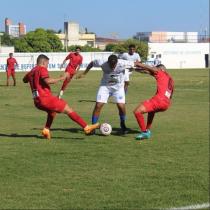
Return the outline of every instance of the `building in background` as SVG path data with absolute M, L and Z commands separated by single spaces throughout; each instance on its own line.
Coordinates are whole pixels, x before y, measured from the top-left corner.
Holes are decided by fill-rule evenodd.
M 110 38 L 100 37 L 96 37 L 95 47 L 101 49 L 101 50 L 105 50 L 106 46 L 106 45 L 111 44 L 119 44 L 121 41 L 117 39 Z
M 87 29 L 85 30 L 81 30 L 79 24 L 75 22 L 64 22 L 64 33 L 59 34 L 55 34 L 58 36 L 62 43 L 65 48 L 67 49 L 68 46 L 75 45 L 85 46 L 86 45 L 93 47 L 95 47 L 95 39 L 96 37 L 94 33 L 88 33 Z
M 168 68 L 173 69 L 195 68 L 208 68 L 210 63 L 209 50 L 210 48 L 209 43 L 203 42 L 205 43 L 162 43 L 150 43 L 152 42 L 148 43 L 148 59 L 147 63 L 152 65 L 154 64 L 156 59 L 157 59 Z
M 13 37 L 20 37 L 26 34 L 26 25 L 23 25 L 25 24 L 20 22 L 16 25 L 13 25 L 11 20 L 7 18 L 5 20 L 5 33 Z
M 148 42 L 148 56 L 147 63 L 153 65 L 157 62 L 164 64 L 168 68 L 176 68 L 180 69 L 185 68 L 208 68 L 210 63 L 209 52 L 209 36 L 206 32 L 204 35 L 198 35 L 198 32 L 138 32 L 133 38 L 140 41 L 144 41 Z
M 139 40 L 141 41 L 145 41 L 153 43 L 187 43 L 185 42 L 192 43 L 197 43 L 199 39 L 198 38 L 198 32 L 137 32 L 134 38 Z

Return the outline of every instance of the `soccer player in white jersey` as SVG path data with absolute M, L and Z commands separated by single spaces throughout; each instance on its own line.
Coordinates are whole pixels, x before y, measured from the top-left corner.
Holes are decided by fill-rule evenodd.
M 141 62 L 141 59 L 139 54 L 137 53 L 136 52 L 136 48 L 134 44 L 130 44 L 129 47 L 129 48 L 128 52 L 122 54 L 120 58 L 126 60 L 136 62 L 136 61 Z M 128 71 L 130 70 L 126 70 L 125 73 L 125 82 L 124 89 L 126 94 L 128 89 L 130 79 L 129 78 L 130 74 L 131 74 L 133 73 Z
M 116 55 L 111 55 L 108 57 L 108 61 L 100 60 L 95 60 L 89 63 L 85 71 L 78 75 L 76 78 L 80 78 L 87 74 L 92 67 L 101 67 L 103 72 L 103 74 L 100 85 L 97 95 L 96 103 L 93 111 L 92 118 L 92 122 L 98 122 L 99 116 L 102 108 L 105 103 L 107 103 L 109 97 L 112 95 L 117 105 L 119 111 L 120 123 L 122 134 L 124 134 L 128 133 L 128 130 L 125 124 L 126 114 L 125 101 L 124 80 L 124 76 L 125 71 L 126 67 L 127 69 L 135 67 L 139 67 L 138 64 L 139 62 L 128 61 L 120 59 L 118 59 Z

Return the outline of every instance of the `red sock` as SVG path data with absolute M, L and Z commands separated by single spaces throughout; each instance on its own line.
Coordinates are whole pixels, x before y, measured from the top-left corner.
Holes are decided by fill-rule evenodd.
M 68 116 L 74 121 L 78 124 L 83 128 L 84 128 L 88 125 L 87 124 L 76 112 L 72 112 L 67 114 L 69 115 Z
M 135 112 L 135 116 L 136 118 L 140 128 L 142 132 L 146 132 L 146 128 L 144 120 L 144 118 L 143 114 L 142 114 L 139 112 Z
M 47 120 L 45 126 L 45 128 L 50 129 L 53 121 L 56 115 L 56 112 L 48 112 Z
M 155 113 L 156 112 L 149 112 L 148 115 L 147 120 L 147 124 L 146 129 L 150 129 L 152 124 Z
M 64 91 L 71 80 L 73 76 L 73 74 L 72 76 L 71 74 L 69 79 L 65 79 L 61 88 L 61 90 L 63 90 Z

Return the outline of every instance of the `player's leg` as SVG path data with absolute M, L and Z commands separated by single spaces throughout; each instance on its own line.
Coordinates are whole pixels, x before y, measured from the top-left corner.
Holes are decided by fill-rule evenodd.
M 101 110 L 105 103 L 100 102 L 96 102 L 92 115 L 92 124 L 93 124 L 97 123 L 100 115 Z
M 137 140 L 146 139 L 150 138 L 151 134 L 152 133 L 148 130 L 147 130 L 143 114 L 146 113 L 147 113 L 147 108 L 146 108 L 144 103 L 139 103 L 141 104 L 137 106 L 134 111 L 134 114 L 138 123 L 139 127 L 141 131 L 141 132 L 136 138 Z
M 125 123 L 126 119 L 126 110 L 125 103 L 117 103 L 118 111 L 119 109 L 120 124 L 121 129 L 122 133 L 123 134 L 129 133 L 128 132 L 128 130 Z
M 53 121 L 56 115 L 56 112 L 53 112 L 49 111 L 47 116 L 47 120 L 44 128 L 42 131 L 42 134 L 45 138 L 50 139 L 51 139 L 50 129 Z
M 125 70 L 124 81 L 124 87 L 125 95 L 127 93 L 129 84 L 129 73 L 128 69 Z
M 47 119 L 45 126 L 45 128 L 50 129 L 54 119 L 56 115 L 56 112 L 48 112 Z
M 124 134 L 128 133 L 128 129 L 127 129 L 125 124 L 126 116 L 125 99 L 125 94 L 124 87 L 122 87 L 116 91 L 113 91 L 112 94 L 114 99 L 117 104 L 118 109 L 119 111 L 120 125 L 122 133 Z
M 89 125 L 82 119 L 84 118 L 81 118 L 72 108 L 71 109 L 67 103 L 63 111 L 63 113 L 67 114 L 72 120 L 78 124 L 83 128 L 85 133 L 88 134 L 89 134 L 94 130 L 99 127 L 99 123 L 95 123 L 91 125 Z
M 73 74 L 70 74 L 70 73 L 66 71 L 69 75 L 69 78 L 66 78 L 63 83 L 61 89 L 59 93 L 59 96 L 57 97 L 61 98 L 62 97 L 64 92 L 71 80 L 73 76 Z
M 142 104 L 144 103 L 141 103 L 135 108 L 134 113 L 135 116 L 141 131 L 144 132 L 146 132 L 146 127 L 144 118 L 143 114 L 146 113 L 146 109 L 144 105 Z
M 147 124 L 146 129 L 149 130 L 150 130 L 150 129 L 152 125 L 152 124 L 155 114 L 154 110 L 153 112 L 149 112 L 147 118 Z
M 15 71 L 12 71 L 11 76 L 12 74 L 13 82 L 13 86 L 16 86 L 16 82 Z
M 7 69 L 6 76 L 7 77 L 6 80 L 6 86 L 9 86 L 9 81 L 11 74 L 11 73 L 10 69 Z
M 92 125 L 87 125 L 87 123 L 75 112 L 74 112 L 72 108 L 70 108 L 68 104 L 62 99 L 58 99 L 57 97 L 53 96 L 52 96 L 45 99 L 42 99 L 40 103 L 35 104 L 37 108 L 47 112 L 52 114 L 50 115 L 48 115 L 47 126 L 50 127 L 55 116 L 56 115 L 52 113 L 62 113 L 67 114 L 69 118 L 70 118 L 78 124 L 83 128 L 85 133 L 88 134 L 93 130 L 99 127 L 99 123 Z M 48 127 L 48 131 L 49 133 L 49 129 Z M 42 133 L 43 135 L 43 132 Z
M 105 86 L 100 86 L 98 91 L 97 94 L 96 98 L 96 102 L 92 115 L 92 124 L 96 123 L 96 121 L 97 123 L 100 115 L 101 110 L 105 103 L 107 103 L 109 96 L 109 89 Z

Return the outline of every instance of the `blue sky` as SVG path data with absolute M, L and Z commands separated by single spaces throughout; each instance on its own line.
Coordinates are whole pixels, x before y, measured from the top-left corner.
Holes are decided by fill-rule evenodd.
M 114 33 L 120 38 L 128 38 L 133 36 L 136 32 L 155 31 L 196 31 L 200 33 L 204 33 L 205 28 L 209 29 L 209 0 L 128 0 L 32 0 L 19 0 L 15 1 L 1 1 L 0 6 L 0 31 L 4 31 L 4 21 L 5 17 L 12 19 L 14 23 L 23 22 L 27 25 L 27 31 L 40 27 L 57 30 L 62 29 L 64 20 L 74 21 L 79 23 L 82 28 L 87 27 L 88 31 L 94 32 L 99 36 L 111 37 Z

